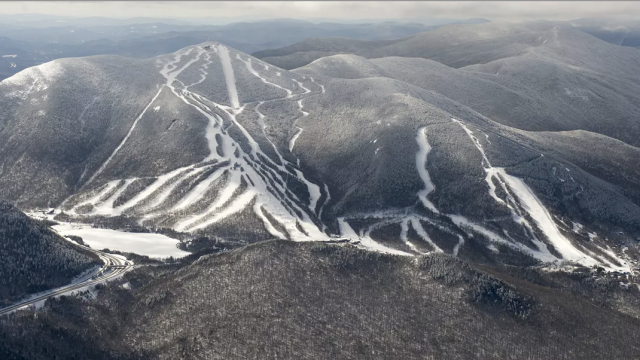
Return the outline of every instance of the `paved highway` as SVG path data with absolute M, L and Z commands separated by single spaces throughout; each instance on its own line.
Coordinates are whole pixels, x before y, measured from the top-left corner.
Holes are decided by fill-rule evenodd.
M 130 270 L 133 266 L 132 263 L 110 254 L 91 249 L 87 249 L 98 255 L 105 265 L 100 270 L 97 274 L 81 282 L 75 283 L 52 290 L 43 295 L 21 301 L 13 305 L 0 309 L 0 316 L 10 313 L 16 310 L 36 303 L 43 300 L 60 295 L 85 287 L 99 283 L 102 283 L 119 276 Z

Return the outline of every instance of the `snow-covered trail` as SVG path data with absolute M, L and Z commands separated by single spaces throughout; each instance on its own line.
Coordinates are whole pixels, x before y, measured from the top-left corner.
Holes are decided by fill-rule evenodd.
M 102 186 L 102 190 L 98 190 L 94 195 L 85 200 L 80 202 L 74 206 L 74 209 L 80 207 L 90 204 L 98 203 L 102 197 L 103 197 L 113 189 L 119 184 L 120 180 L 114 180 L 109 182 Z M 65 202 L 60 206 L 64 206 L 64 205 L 66 201 Z
M 242 211 L 255 197 L 259 195 L 255 190 L 249 189 L 232 201 L 225 207 L 220 210 L 222 211 L 217 211 L 214 216 L 190 228 L 189 230 L 192 231 L 205 228 L 229 216 Z
M 436 214 L 440 213 L 431 201 L 428 200 L 427 196 L 436 189 L 426 168 L 426 164 L 428 155 L 431 150 L 431 147 L 426 138 L 426 127 L 421 127 L 418 131 L 416 139 L 420 150 L 416 154 L 416 166 L 419 174 L 425 186 L 425 188 L 418 193 L 420 199 L 425 206 L 427 208 Z
M 292 152 L 296 141 L 301 134 L 303 130 L 302 128 L 296 127 L 298 129 L 297 131 L 289 141 L 289 151 Z
M 575 247 L 571 243 L 559 230 L 548 211 L 529 187 L 525 184 L 523 180 L 506 173 L 505 169 L 499 168 L 497 172 L 504 180 L 519 200 L 524 209 L 531 217 L 553 245 L 556 250 L 561 254 L 564 259 L 575 261 L 589 266 L 596 265 L 598 262 L 580 251 Z
M 302 134 L 303 130 L 302 128 L 295 126 L 298 130 L 289 141 L 289 151 L 292 152 L 296 142 L 300 135 Z M 309 115 L 309 113 L 303 110 L 302 99 L 301 99 L 297 102 L 299 109 L 299 110 L 302 114 L 301 118 L 303 118 Z M 306 92 L 305 93 L 311 92 L 309 90 L 305 88 Z M 299 162 L 298 160 L 298 164 L 299 166 Z M 302 86 L 301 83 L 300 86 Z M 296 122 L 297 124 L 297 119 Z
M 403 251 L 387 247 L 375 241 L 368 236 L 367 235 L 361 236 L 357 234 L 343 217 L 337 218 L 340 231 L 342 237 L 352 240 L 359 241 L 362 246 L 367 249 L 376 251 L 384 253 L 406 256 L 410 256 L 414 255 Z
M 331 200 L 331 196 L 327 185 L 325 184 L 323 184 L 324 188 L 324 191 L 327 196 L 325 200 L 321 206 L 318 212 L 318 218 L 321 218 L 323 211 L 327 203 Z
M 321 88 L 321 92 L 323 95 L 326 91 L 324 85 L 320 84 L 315 81 L 313 77 L 310 77 L 310 80 Z
M 412 227 L 421 238 L 428 243 L 433 247 L 435 252 L 439 252 L 441 253 L 444 251 L 434 243 L 429 236 L 422 226 L 419 221 L 419 217 L 413 216 L 409 218 Z
M 212 62 L 211 55 L 211 53 L 207 52 L 205 57 L 204 60 L 205 62 L 200 70 L 202 72 L 201 77 L 198 81 L 192 84 L 185 86 L 185 90 L 188 90 L 189 87 L 195 86 L 205 81 L 208 74 L 207 70 L 209 66 Z
M 307 94 L 311 92 L 311 90 L 305 87 L 300 81 L 293 79 L 293 81 L 305 92 L 302 94 Z
M 144 111 L 154 106 L 154 102 L 163 90 L 168 90 L 185 104 L 196 110 L 208 120 L 205 131 L 209 155 L 197 163 L 182 167 L 156 177 L 155 181 L 148 180 L 142 189 L 135 188 L 136 193 L 117 207 L 113 202 L 133 184 L 141 184 L 134 178 L 113 181 L 81 203 L 75 206 L 70 213 L 80 217 L 84 215 L 73 211 L 83 204 L 92 204 L 94 208 L 91 213 L 112 216 L 124 214 L 138 218 L 141 224 L 152 224 L 156 221 L 168 221 L 175 230 L 190 232 L 203 230 L 237 213 L 248 210 L 253 212 L 271 235 L 277 238 L 301 241 L 330 239 L 324 232 L 326 226 L 318 219 L 331 198 L 327 184 L 316 184 L 307 179 L 299 167 L 299 159 L 294 163 L 284 157 L 265 132 L 270 119 L 260 112 L 260 106 L 266 102 L 290 99 L 297 102 L 300 114 L 293 122 L 310 114 L 303 110 L 302 100 L 308 96 L 320 95 L 318 90 L 312 91 L 300 81 L 292 79 L 292 85 L 297 84 L 302 91 L 294 95 L 293 90 L 274 83 L 254 69 L 251 57 L 246 60 L 224 46 L 216 45 L 206 52 L 204 47 L 192 47 L 176 54 L 166 62 L 159 73 L 166 79 Z M 247 71 L 266 84 L 284 92 L 282 98 L 256 101 L 254 109 L 264 136 L 277 155 L 273 159 L 267 155 L 241 122 L 236 119 L 249 104 L 241 104 L 235 80 L 237 62 L 231 60 L 233 56 L 243 61 Z M 210 79 L 212 56 L 219 56 L 220 66 L 216 69 L 222 73 L 231 106 L 219 104 L 189 89 Z M 308 198 L 301 199 L 287 186 L 288 180 L 295 178 L 308 189 Z M 370 239 L 363 239 L 364 245 L 380 250 L 394 252 Z M 186 81 L 179 76 L 188 70 L 194 80 Z M 323 191 L 326 196 L 323 204 L 319 206 Z M 128 135 L 119 146 L 118 150 L 129 140 Z M 235 130 L 233 137 L 227 130 L 232 126 Z M 102 172 L 109 164 L 110 160 L 102 164 Z M 212 166 L 216 166 L 207 176 L 203 176 Z M 137 120 L 145 116 L 143 111 Z M 129 135 L 134 131 L 135 123 Z
M 424 253 L 418 249 L 415 245 L 408 240 L 409 223 L 410 219 L 407 218 L 402 220 L 401 224 L 401 228 L 400 239 L 413 251 L 417 253 Z
M 113 203 L 125 190 L 133 181 L 138 180 L 135 178 L 131 179 L 126 179 L 124 184 L 108 198 L 101 201 L 97 202 L 93 210 L 89 213 L 92 215 L 96 214 L 97 215 L 110 215 L 113 207 Z
M 233 195 L 240 186 L 241 182 L 241 174 L 238 172 L 231 172 L 231 176 L 227 184 L 219 194 L 215 201 L 212 203 L 201 213 L 192 215 L 175 224 L 174 227 L 177 231 L 183 231 L 190 230 L 193 225 L 198 223 L 208 215 L 213 213 L 229 201 Z
M 509 208 L 515 221 L 527 227 L 532 235 L 534 244 L 539 248 L 534 255 L 544 261 L 559 260 L 550 253 L 545 244 L 535 236 L 533 227 L 520 211 L 523 211 L 532 218 L 538 228 L 558 252 L 564 260 L 574 261 L 590 267 L 599 264 L 600 262 L 577 249 L 560 231 L 546 208 L 529 187 L 525 184 L 523 180 L 508 174 L 504 168 L 493 167 L 487 157 L 480 141 L 470 129 L 462 121 L 451 119 L 462 127 L 482 156 L 484 169 L 487 175 L 485 180 L 489 186 L 491 197 Z M 500 199 L 496 194 L 493 179 L 496 179 L 507 197 L 507 201 Z M 466 219 L 467 225 L 478 231 L 478 225 L 471 226 Z M 497 239 L 497 235 L 490 234 L 492 238 Z M 463 223 L 463 219 L 458 218 L 457 221 Z
M 227 169 L 223 167 L 217 170 L 210 175 L 204 180 L 197 185 L 190 191 L 175 205 L 168 210 L 170 212 L 178 211 L 183 209 L 195 203 L 201 199 L 212 184 L 214 182 L 218 180 Z
M 238 53 L 237 58 L 238 59 L 244 62 L 247 68 L 251 74 L 257 77 L 264 83 L 275 87 L 285 91 L 287 94 L 285 98 L 286 99 L 291 98 L 293 95 L 293 91 L 271 82 L 266 79 L 257 72 L 253 67 L 251 57 L 246 60 L 242 59 Z
M 155 101 L 158 97 L 164 88 L 165 87 L 161 87 L 152 99 L 143 110 L 140 114 L 134 121 L 128 132 L 124 138 L 114 150 L 107 159 L 93 175 L 89 179 L 84 185 L 91 183 L 98 175 L 100 175 L 127 141 L 133 132 L 136 126 L 139 121 L 144 115 L 149 108 Z
M 196 176 L 207 170 L 208 167 L 201 167 L 197 168 L 190 168 L 179 175 L 171 179 L 171 184 L 165 184 L 164 189 L 158 189 L 153 197 L 149 197 L 152 201 L 141 208 L 140 211 L 147 213 L 142 217 L 141 222 L 142 222 L 155 216 L 162 212 L 158 208 L 162 206 L 179 185 L 189 177 Z
M 264 214 L 262 210 L 262 208 L 263 204 L 259 202 L 256 202 L 253 209 L 254 213 L 260 218 L 268 232 L 274 236 L 282 240 L 288 239 L 287 238 L 287 237 L 277 230 Z
M 90 178 L 84 185 L 91 183 L 98 175 L 100 175 L 127 141 L 133 132 L 140 119 L 142 118 L 164 89 L 165 86 L 160 86 L 159 90 L 135 120 L 124 138 L 101 166 Z M 201 50 L 196 57 L 187 63 L 181 68 L 177 70 L 173 70 L 183 55 L 187 55 L 191 50 L 190 50 L 185 53 L 181 53 L 176 56 L 173 61 L 166 63 L 160 72 L 167 80 L 166 85 L 170 85 L 181 72 L 195 62 L 199 60 L 202 53 Z
M 230 101 L 233 109 L 237 109 L 240 107 L 238 97 L 234 72 L 232 67 L 231 60 L 228 49 L 224 46 L 218 45 L 217 47 L 219 56 L 222 64 L 222 68 L 224 75 Z
M 313 231 L 313 227 L 317 228 L 302 209 L 298 208 L 294 201 L 299 201 L 296 196 L 283 187 L 279 188 L 280 192 L 269 190 L 270 186 L 264 182 L 263 175 L 272 180 L 278 179 L 274 183 L 278 185 L 285 182 L 281 175 L 268 170 L 269 168 L 252 162 L 249 157 L 243 156 L 243 152 L 240 146 L 234 146 L 241 154 L 232 160 L 245 170 L 247 178 L 252 179 L 249 189 L 229 204 L 224 204 L 228 201 L 216 201 L 204 212 L 177 223 L 176 228 L 182 230 L 195 230 L 212 224 L 233 213 L 230 209 L 237 210 L 247 205 L 247 201 L 254 200 L 248 193 L 255 192 L 252 188 L 260 188 L 265 191 L 256 191 L 258 197 L 257 202 L 276 219 L 284 217 L 291 217 L 291 212 L 303 213 L 302 225 L 307 233 L 319 234 L 319 230 Z M 202 100 L 214 104 L 218 110 L 223 112 L 224 117 L 238 127 L 250 145 L 252 155 L 262 155 L 264 159 L 269 159 L 261 150 L 258 144 L 235 118 L 245 108 L 238 105 L 236 109 L 232 109 L 213 102 L 201 96 L 191 97 L 190 100 Z M 228 144 L 235 144 L 235 140 L 219 129 L 215 129 L 211 135 L 219 135 L 225 148 L 229 149 Z M 176 93 L 184 101 L 195 107 L 204 115 L 213 120 L 213 115 L 206 113 L 211 110 L 205 106 L 197 106 L 180 94 Z M 233 74 L 233 67 L 230 62 L 224 79 L 231 81 L 235 78 Z M 290 220 L 287 229 L 299 238 L 301 234 Z M 289 172 L 283 164 L 271 163 L 283 172 Z M 259 197 L 268 196 L 269 193 L 278 198 L 267 201 Z M 222 192 L 223 196 L 233 192 L 229 186 Z M 307 182 L 311 194 L 315 193 L 313 184 Z M 231 97 L 233 97 L 233 86 L 226 85 Z M 284 207 L 283 203 L 288 203 L 293 208 L 288 209 Z M 258 173 L 255 169 L 268 169 L 263 173 Z M 216 114 L 217 122 L 225 121 Z M 230 151 L 225 151 L 225 156 L 231 156 Z M 284 197 L 293 197 L 293 199 L 285 201 Z M 219 54 L 224 54 L 224 50 L 219 49 Z M 315 205 L 312 198 L 309 205 Z M 273 227 L 268 227 L 268 231 L 272 232 Z M 273 236 L 278 236 L 278 232 L 273 232 Z M 257 111 L 261 120 L 264 117 Z M 300 177 L 299 173 L 290 175 Z M 213 140 L 215 136 L 206 136 Z M 221 211 L 221 215 L 214 215 Z M 322 233 L 320 237 L 327 237 Z M 211 125 L 210 129 L 216 127 Z M 215 141 L 211 141 L 212 146 Z M 257 215 L 261 217 L 262 213 Z M 205 105 L 201 103 L 197 105 Z
M 183 167 L 157 177 L 157 179 L 150 185 L 131 199 L 118 207 L 114 208 L 114 213 L 119 214 L 147 199 L 153 194 L 155 193 L 170 180 L 180 173 L 188 171 L 192 167 Z

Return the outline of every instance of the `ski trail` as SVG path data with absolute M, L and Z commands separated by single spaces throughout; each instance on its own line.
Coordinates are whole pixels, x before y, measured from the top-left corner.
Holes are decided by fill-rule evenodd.
M 443 250 L 439 247 L 433 242 L 416 217 L 411 217 L 410 219 L 412 227 L 413 227 L 416 232 L 424 241 L 428 243 L 433 247 L 435 252 L 443 253 Z
M 412 243 L 408 240 L 409 220 L 410 219 L 404 219 L 401 223 L 401 232 L 400 237 L 403 242 L 414 252 L 423 254 L 424 252 L 420 250 Z
M 346 221 L 345 222 L 344 217 L 339 217 L 337 219 L 341 236 L 344 237 L 352 239 L 358 239 L 359 237 Z
M 111 215 L 109 216 L 117 215 L 114 211 L 113 203 L 126 189 L 129 185 L 138 178 L 133 178 L 131 179 L 127 179 L 124 184 L 107 199 L 106 199 L 98 205 L 94 205 L 94 209 L 89 214 L 102 215 Z
M 458 243 L 454 246 L 454 248 L 452 252 L 452 255 L 457 257 L 459 252 L 459 249 L 463 246 L 465 241 L 463 237 L 461 235 L 457 234 L 455 234 L 458 238 L 459 239 Z
M 207 70 L 209 66 L 212 62 L 211 57 L 209 52 L 207 52 L 206 55 L 205 60 L 204 58 L 205 62 L 200 70 L 202 72 L 201 77 L 201 79 L 194 83 L 187 86 L 185 86 L 184 91 L 188 90 L 188 88 L 199 84 L 203 82 L 206 78 L 208 74 Z
M 565 259 L 580 262 L 589 266 L 598 264 L 595 260 L 580 251 L 563 235 L 560 232 L 548 211 L 529 187 L 521 179 L 507 174 L 505 170 L 500 167 L 499 173 L 513 191 L 520 201 L 525 210 L 537 224 L 539 229 L 543 232 L 554 247 L 562 256 Z
M 85 205 L 97 203 L 96 202 L 114 188 L 121 181 L 119 180 L 112 180 L 114 181 L 109 181 L 103 189 L 99 191 L 88 199 L 78 203 L 69 211 L 76 214 L 75 209 Z
M 289 143 L 289 150 L 291 153 L 293 149 L 296 141 L 301 134 L 303 130 L 302 128 L 295 126 L 298 130 L 290 140 Z M 309 115 L 309 113 L 303 110 L 302 99 L 297 101 L 298 107 L 299 105 L 299 110 L 302 114 L 301 118 L 303 118 Z M 299 159 L 298 161 L 298 166 L 299 164 Z M 307 90 L 309 89 L 304 88 Z
M 290 98 L 293 96 L 293 92 L 289 89 L 283 87 L 267 80 L 263 77 L 253 68 L 251 58 L 248 58 L 248 60 L 243 60 L 238 54 L 237 59 L 238 59 L 244 62 L 247 68 L 251 74 L 259 78 L 264 83 L 275 87 L 285 91 L 287 94 L 285 98 L 285 99 Z
M 264 130 L 266 126 L 265 122 L 264 121 L 265 116 L 259 111 L 259 107 L 265 102 L 263 101 L 261 101 L 255 106 L 254 111 L 258 116 L 258 122 L 262 129 L 263 133 L 265 136 L 266 139 L 266 134 L 264 134 Z M 267 138 L 267 139 L 274 147 L 276 146 L 271 143 L 270 139 Z
M 81 113 L 78 118 L 77 122 L 80 122 L 80 133 L 81 131 L 81 134 L 84 129 L 85 125 L 85 121 L 84 116 L 86 112 L 86 111 L 101 97 L 97 96 L 93 98 L 93 99 L 89 104 L 84 107 Z
M 221 211 L 216 213 L 215 216 L 210 219 L 206 220 L 190 229 L 190 231 L 194 231 L 205 228 L 229 216 L 239 212 L 243 210 L 258 194 L 253 190 L 248 190 L 243 193 L 230 203 L 226 208 Z
M 426 187 L 417 194 L 424 205 L 424 206 L 436 214 L 441 214 L 431 201 L 428 200 L 427 196 L 436 189 L 426 168 L 426 163 L 428 155 L 431 150 L 431 147 L 426 138 L 426 127 L 421 127 L 418 131 L 416 139 L 420 150 L 416 154 L 416 164 L 418 172 L 425 186 Z
M 270 234 L 277 237 L 278 238 L 284 240 L 286 240 L 286 236 L 284 235 L 275 228 L 264 214 L 261 209 L 262 203 L 256 202 L 253 209 L 255 214 L 261 219 L 264 224 L 265 227 Z
M 215 211 L 231 199 L 232 196 L 240 186 L 241 180 L 241 176 L 239 172 L 232 172 L 228 182 L 228 183 L 222 191 L 218 195 L 213 203 L 209 205 L 209 207 L 199 214 L 193 215 L 177 223 L 174 227 L 177 231 L 183 231 L 189 229 L 194 224 L 203 219 Z
M 181 172 L 186 171 L 192 167 L 186 167 L 184 168 L 180 168 L 160 176 L 151 184 L 142 191 L 132 198 L 123 204 L 115 208 L 121 213 L 130 208 L 133 207 L 142 201 L 146 199 L 155 192 L 168 181 L 175 176 Z
M 302 114 L 302 118 L 303 118 L 309 115 L 309 113 L 303 110 L 302 99 L 301 99 L 297 101 L 298 107 L 299 105 L 299 110 Z
M 190 54 L 195 48 L 190 48 L 182 53 L 177 53 L 174 57 L 173 61 L 169 61 L 163 68 L 160 73 L 166 80 L 165 85 L 170 86 L 172 85 L 178 75 L 191 65 L 199 60 L 201 56 L 205 51 L 199 48 L 197 55 L 189 61 L 180 69 L 176 69 L 176 64 L 179 63 L 182 57 Z
M 158 97 L 164 88 L 162 85 L 156 94 L 134 121 L 126 136 L 120 143 L 107 159 L 85 184 L 91 183 L 97 176 L 101 174 L 121 148 L 123 147 L 135 129 L 138 122 Z M 198 61 L 203 51 L 199 52 L 197 57 L 188 62 L 181 68 L 177 70 L 171 71 L 168 66 L 175 66 L 175 63 L 179 62 L 181 57 L 190 53 L 191 49 L 186 52 L 187 53 L 178 54 L 174 57 L 174 61 L 167 63 L 160 72 L 167 80 L 165 85 L 169 85 L 174 81 L 176 76 L 178 75 L 194 62 Z
M 128 132 L 125 137 L 107 159 L 95 173 L 90 178 L 85 185 L 91 183 L 97 176 L 101 174 L 111 161 L 113 158 L 124 145 L 127 141 L 133 132 L 136 126 L 139 121 L 144 115 L 149 108 L 155 101 L 158 97 L 162 91 L 164 87 L 161 87 L 160 89 L 139 115 L 134 121 Z
M 323 211 L 326 205 L 331 199 L 330 193 L 327 185 L 323 183 L 324 192 L 325 192 L 327 196 L 325 200 L 319 209 L 317 217 L 321 221 L 322 225 L 322 232 L 325 232 L 326 228 L 326 226 L 322 221 L 322 217 Z
M 185 208 L 201 199 L 212 183 L 218 179 L 227 170 L 226 166 L 218 169 L 210 175 L 204 180 L 199 183 L 189 192 L 175 205 L 167 212 L 177 211 Z
M 303 173 L 299 170 L 295 168 L 296 176 L 300 181 L 305 183 L 310 194 L 309 207 L 312 212 L 316 213 L 315 209 L 318 201 L 321 196 L 320 188 L 317 184 L 312 183 L 305 178 Z
M 311 90 L 307 88 L 299 81 L 295 79 L 293 79 L 294 83 L 295 81 L 299 87 L 304 90 L 304 93 L 302 94 L 307 94 L 311 92 Z
M 496 179 L 507 195 L 510 204 L 503 201 L 497 201 L 505 205 L 511 210 L 514 220 L 528 228 L 539 251 L 536 255 L 549 259 L 556 259 L 549 251 L 544 243 L 535 236 L 532 225 L 518 212 L 518 204 L 531 217 L 540 230 L 559 253 L 563 259 L 578 262 L 584 265 L 590 266 L 598 264 L 598 261 L 588 256 L 579 250 L 560 232 L 547 209 L 522 179 L 507 174 L 504 168 L 493 167 L 489 161 L 479 140 L 465 124 L 458 120 L 452 119 L 464 129 L 482 155 L 484 168 L 487 175 L 486 180 L 490 188 L 490 194 L 494 199 L 498 198 L 495 193 L 495 186 L 492 179 Z M 513 192 L 518 201 L 510 193 Z
M 362 246 L 367 249 L 376 251 L 384 253 L 407 256 L 413 256 L 413 255 L 403 251 L 387 247 L 375 241 L 367 236 L 361 237 L 355 232 L 344 218 L 344 217 L 337 218 L 340 231 L 342 237 L 353 240 L 359 240 Z
M 325 87 L 322 85 L 316 82 L 315 81 L 313 77 L 310 77 L 310 80 L 317 85 L 320 86 L 321 90 L 321 93 L 324 94 L 325 92 Z
M 470 229 L 482 235 L 492 242 L 499 243 L 510 247 L 514 249 L 525 253 L 544 262 L 552 262 L 560 260 L 547 251 L 546 252 L 534 250 L 520 243 L 514 242 L 510 242 L 497 234 L 481 226 L 472 222 L 460 215 L 447 215 L 458 227 Z
M 495 174 L 495 170 L 488 159 L 486 155 L 483 147 L 479 140 L 471 130 L 462 122 L 458 120 L 453 119 L 451 120 L 455 122 L 460 125 L 467 134 L 481 154 L 482 158 L 482 165 L 484 170 L 486 174 L 485 181 L 489 187 L 489 193 L 492 198 L 497 202 L 506 205 L 510 207 L 505 201 L 498 197 L 495 191 L 496 187 L 492 180 Z M 502 180 L 496 179 L 500 182 Z
M 296 127 L 298 130 L 290 140 L 289 143 L 289 150 L 291 153 L 293 149 L 296 141 L 302 132 L 303 130 L 302 128 Z
M 194 169 L 193 171 L 186 171 L 182 174 L 174 181 L 158 194 L 154 198 L 152 202 L 144 207 L 141 211 L 153 211 L 153 209 L 163 204 L 167 198 L 171 195 L 172 191 L 183 181 L 189 177 L 195 175 L 197 175 L 207 169 L 204 167 Z M 143 221 L 153 216 L 154 212 L 146 214 L 143 218 Z
M 239 109 L 239 104 L 238 95 L 236 87 L 235 77 L 228 49 L 224 46 L 218 45 L 218 54 L 220 58 L 227 88 L 228 93 L 231 104 L 234 109 Z

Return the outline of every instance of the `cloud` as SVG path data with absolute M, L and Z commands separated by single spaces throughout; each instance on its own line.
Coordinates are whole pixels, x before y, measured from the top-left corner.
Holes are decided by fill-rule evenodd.
M 481 17 L 499 21 L 514 21 L 538 19 L 561 20 L 594 17 L 632 17 L 640 19 L 640 2 L 584 1 L 559 2 L 555 1 L 504 1 L 488 2 L 466 1 L 434 1 L 430 2 L 410 1 L 345 1 L 341 2 L 327 1 L 226 1 L 216 2 L 194 1 L 153 1 L 101 2 L 97 1 L 75 2 L 4 2 L 0 8 L 0 14 L 33 13 L 73 16 L 134 17 L 185 18 L 211 17 L 215 18 L 234 17 L 293 18 L 379 19 L 446 18 L 464 18 Z

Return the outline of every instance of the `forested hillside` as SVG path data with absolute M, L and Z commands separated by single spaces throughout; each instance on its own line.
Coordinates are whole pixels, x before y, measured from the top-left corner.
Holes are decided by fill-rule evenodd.
M 99 265 L 100 261 L 94 254 L 75 245 L 62 238 L 45 225 L 28 217 L 6 201 L 0 201 L 0 306 L 7 305 L 28 294 L 68 284 L 74 277 L 93 266 Z
M 633 359 L 640 356 L 640 307 L 637 288 L 619 286 L 620 279 L 599 276 L 585 269 L 572 274 L 486 265 L 483 270 L 448 255 L 434 253 L 413 258 L 363 251 L 350 246 L 270 241 L 176 265 L 142 267 L 126 275 L 122 282 L 128 285 L 112 284 L 102 290 L 97 300 L 90 302 L 72 298 L 52 300 L 35 319 L 29 312 L 14 315 L 0 322 L 0 356 L 4 359 L 48 359 L 53 354 L 65 359 L 256 359 L 261 358 L 310 359 Z

